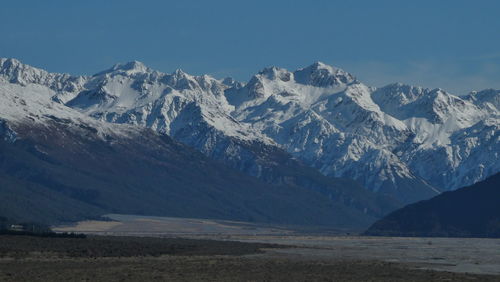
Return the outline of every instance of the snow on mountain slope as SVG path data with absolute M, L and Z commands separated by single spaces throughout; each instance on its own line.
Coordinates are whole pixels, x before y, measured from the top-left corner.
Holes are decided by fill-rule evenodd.
M 499 160 L 500 156 L 500 128 L 499 117 L 494 118 L 487 118 L 478 122 L 473 126 L 450 132 L 448 144 L 439 146 L 419 148 L 416 146 L 405 153 L 402 158 L 415 173 L 432 183 L 438 183 L 445 187 L 458 188 L 464 185 L 464 183 L 475 183 L 484 179 L 500 171 L 500 164 Z
M 82 89 L 84 83 L 86 82 L 87 78 L 82 76 L 73 76 L 66 74 L 50 73 L 46 71 L 26 65 L 15 59 L 10 59 L 0 58 L 0 81 L 8 82 L 25 86 L 31 84 L 37 84 L 46 86 L 57 92 L 57 96 L 64 102 L 71 98 Z
M 473 92 L 469 94 L 466 98 L 469 102 L 470 101 L 479 107 L 483 108 L 483 109 L 495 114 L 500 114 L 500 90 L 488 89 L 478 92 Z
M 391 151 L 400 142 L 404 142 L 411 134 L 404 123 L 381 111 L 378 105 L 370 97 L 372 89 L 360 83 L 351 75 L 320 63 L 316 63 L 308 67 L 294 72 L 276 68 L 266 68 L 251 79 L 249 83 L 240 89 L 226 91 L 229 102 L 236 106 L 232 114 L 237 119 L 246 123 L 270 137 L 288 151 L 325 174 L 338 177 L 349 177 L 360 181 L 367 187 L 373 190 L 396 190 L 396 186 L 404 186 L 398 184 L 399 179 L 412 179 L 419 187 L 419 191 L 404 202 L 433 195 L 437 192 L 424 182 L 419 180 Z M 384 191 L 390 194 L 394 192 Z
M 346 179 L 332 179 L 304 165 L 276 146 L 255 140 L 259 134 L 253 136 L 233 137 L 216 128 L 207 121 L 213 113 L 209 111 L 205 117 L 200 110 L 215 98 L 195 97 L 183 107 L 169 126 L 175 129 L 176 138 L 192 141 L 191 146 L 197 148 L 214 159 L 219 160 L 230 166 L 262 180 L 246 176 L 218 162 L 209 161 L 194 154 L 194 150 L 184 145 L 176 145 L 166 151 L 162 149 L 163 142 L 174 143 L 170 138 L 146 128 L 144 124 L 125 121 L 108 120 L 107 115 L 128 113 L 122 105 L 130 102 L 133 93 L 121 91 L 119 83 L 113 84 L 108 74 L 85 78 L 81 91 L 66 106 L 57 98 L 60 93 L 42 84 L 32 83 L 21 84 L 7 82 L 4 76 L 0 84 L 0 145 L 6 144 L 2 157 L 9 151 L 12 158 L 19 158 L 29 164 L 22 156 L 11 150 L 9 146 L 31 150 L 33 154 L 65 171 L 59 177 L 69 181 L 69 186 L 82 185 L 78 180 L 69 180 L 65 177 L 78 170 L 73 162 L 86 164 L 98 160 L 106 168 L 104 172 L 96 165 L 84 166 L 93 173 L 108 175 L 109 170 L 120 176 L 120 163 L 129 164 L 138 169 L 129 171 L 137 181 L 144 175 L 150 175 L 149 170 L 155 170 L 156 176 L 143 180 L 131 190 L 129 184 L 124 181 L 125 185 L 114 177 L 110 185 L 122 188 L 124 195 L 110 194 L 108 200 L 113 202 L 116 197 L 130 196 L 142 190 L 142 185 L 155 187 L 170 187 L 161 193 L 175 193 L 181 200 L 194 190 L 193 195 L 209 194 L 210 200 L 199 204 L 213 210 L 227 206 L 219 200 L 234 197 L 243 201 L 231 203 L 225 210 L 229 215 L 234 205 L 243 205 L 254 211 L 256 206 L 266 207 L 268 214 L 261 214 L 260 217 L 272 217 L 276 215 L 276 205 L 281 206 L 273 199 L 274 187 L 280 187 L 279 201 L 288 199 L 303 206 L 307 211 L 312 209 L 304 199 L 308 197 L 317 198 L 328 206 L 336 208 L 321 211 L 324 218 L 346 222 L 361 220 L 364 224 L 400 206 L 399 202 L 371 193 L 354 181 Z M 187 174 L 214 177 L 219 180 L 231 178 L 232 182 L 225 186 L 227 190 L 203 190 L 216 184 L 212 182 L 200 182 L 190 186 L 194 179 L 190 178 L 179 180 L 187 186 L 178 186 L 178 179 Z M 54 180 L 47 181 L 47 173 L 42 170 L 34 180 L 44 182 L 47 187 L 61 188 L 56 175 L 50 175 Z M 95 103 L 88 87 L 106 81 L 94 93 L 105 93 L 104 99 L 98 99 L 99 103 Z M 308 220 L 308 212 L 291 209 L 286 214 L 284 209 L 282 215 L 287 218 L 293 213 L 298 213 L 300 220 Z M 172 161 L 175 169 L 160 164 L 162 159 Z M 250 198 L 261 199 L 261 203 L 250 203 L 248 194 L 253 194 Z M 151 209 L 162 209 L 160 199 L 155 199 L 156 206 Z M 198 163 L 203 169 L 197 170 L 197 166 L 185 166 L 189 163 Z M 47 144 L 55 150 L 49 152 L 42 144 Z M 148 160 L 146 166 L 136 162 L 144 159 Z M 11 183 L 11 191 L 15 194 L 16 184 Z M 140 74 L 127 68 L 131 75 Z M 127 80 L 120 74 L 116 79 Z M 209 207 L 217 201 L 219 206 Z M 125 97 L 122 104 L 116 102 Z M 197 99 L 207 102 L 196 103 Z M 107 99 L 109 95 L 117 99 Z M 170 179 L 165 183 L 160 179 Z M 163 200 L 171 204 L 171 199 Z M 59 159 L 54 155 L 57 150 Z M 101 117 L 94 116 L 102 113 Z
M 463 98 L 452 95 L 440 89 L 431 90 L 399 84 L 394 84 L 378 89 L 367 87 L 347 73 L 320 63 L 316 63 L 308 67 L 294 72 L 273 67 L 265 69 L 251 79 L 245 87 L 235 90 L 229 89 L 225 92 L 229 102 L 235 106 L 232 116 L 266 134 L 288 151 L 328 175 L 347 177 L 360 181 L 368 188 L 381 191 L 403 189 L 407 180 L 431 194 L 437 188 L 447 190 L 473 183 L 487 176 L 469 178 L 465 172 L 473 169 L 463 167 L 468 156 L 454 149 L 451 138 L 453 133 L 472 126 L 492 115 L 492 111 Z M 477 94 L 476 102 L 491 108 L 500 94 Z M 443 151 L 432 161 L 440 165 L 439 169 L 435 167 L 428 173 L 422 173 L 425 168 L 429 167 L 425 160 L 415 161 L 421 157 Z M 492 156 L 484 155 L 484 159 L 475 159 L 478 165 L 484 162 L 491 164 L 499 159 L 494 153 Z M 447 173 L 455 176 L 455 181 L 436 175 Z M 499 150 L 498 140 L 492 139 L 493 150 Z M 304 79 L 306 73 L 308 77 L 321 77 L 321 81 Z M 453 160 L 453 155 L 458 155 L 460 160 Z
M 216 218 L 274 223 L 324 225 L 340 228 L 362 228 L 396 207 L 389 202 L 379 203 L 378 197 L 352 181 L 337 181 L 318 174 L 314 178 L 329 180 L 325 193 L 318 193 L 305 185 L 295 185 L 290 179 L 277 185 L 272 185 L 246 175 L 208 158 L 199 152 L 168 137 L 141 126 L 115 124 L 97 120 L 75 109 L 70 108 L 52 99 L 57 93 L 45 86 L 34 84 L 23 85 L 0 82 L 0 205 L 3 215 L 19 221 L 39 221 L 47 223 L 82 220 L 99 216 L 111 212 L 187 217 Z M 299 167 L 306 174 L 308 167 Z
M 227 102 L 224 95 L 224 90 L 229 86 L 209 76 L 192 76 L 179 70 L 171 74 L 166 74 L 151 70 L 139 62 L 131 62 L 126 64 L 119 64 L 108 70 L 97 74 L 89 78 L 82 91 L 66 104 L 71 107 L 76 108 L 93 117 L 110 122 L 134 124 L 150 127 L 155 130 L 175 137 L 181 131 L 188 126 L 207 126 L 228 136 L 244 140 L 259 140 L 272 144 L 272 141 L 257 132 L 251 131 L 248 125 L 240 123 L 227 114 L 232 108 Z M 180 141 L 193 145 L 195 140 L 184 139 Z
M 202 120 L 210 126 L 230 136 L 246 140 L 260 140 L 272 144 L 272 141 L 259 134 L 250 130 L 247 125 L 240 123 L 227 114 L 231 109 L 224 96 L 227 80 L 223 83 L 209 76 L 192 76 L 179 70 L 171 74 L 165 74 L 149 69 L 143 64 L 136 61 L 123 64 L 118 64 L 107 70 L 90 77 L 82 76 L 75 77 L 65 74 L 53 74 L 21 63 L 14 59 L 0 59 L 0 78 L 6 82 L 25 86 L 40 85 L 49 87 L 53 92 L 41 96 L 49 97 L 56 101 L 77 109 L 89 116 L 110 122 L 143 125 L 154 129 L 160 132 L 175 136 L 176 130 L 184 128 L 185 120 L 176 120 L 185 108 L 197 107 L 198 121 Z M 37 90 L 42 91 L 42 87 Z
M 439 89 L 432 90 L 412 87 L 399 84 L 394 84 L 377 90 L 372 95 L 382 108 L 393 108 L 386 110 L 399 118 L 406 124 L 413 134 L 411 143 L 400 146 L 400 159 L 408 165 L 410 169 L 433 185 L 447 189 L 453 189 L 472 184 L 498 172 L 500 144 L 498 136 L 498 124 L 499 118 L 498 111 L 491 109 L 492 104 L 479 102 L 483 94 L 479 95 L 475 102 L 470 97 L 458 97 Z M 385 104 L 382 97 L 389 97 L 390 102 Z M 493 100 L 500 94 L 487 95 Z M 486 153 L 478 156 L 477 151 Z M 412 99 L 406 98 L 412 95 Z M 400 103 L 399 107 L 394 103 Z
M 53 101 L 52 98 L 56 93 L 49 88 L 35 84 L 28 84 L 24 86 L 16 84 L 6 83 L 0 83 L 0 119 L 4 124 L 4 130 L 9 130 L 9 126 L 6 122 L 13 125 L 24 124 L 36 124 L 49 127 L 51 121 L 56 121 L 64 123 L 70 128 L 81 132 L 84 137 L 86 131 L 90 131 L 100 138 L 105 139 L 111 136 L 119 136 L 125 138 L 132 137 L 139 131 L 129 126 L 118 126 L 111 124 L 100 122 L 90 117 L 59 103 Z M 8 133 L 15 142 L 15 130 Z
M 394 195 L 405 202 L 434 195 L 437 189 L 448 190 L 474 183 L 498 171 L 499 146 L 498 129 L 500 91 L 486 90 L 463 97 L 454 96 L 440 89 L 427 89 L 400 84 L 393 84 L 378 89 L 364 85 L 352 75 L 342 70 L 319 62 L 293 72 L 277 67 L 266 68 L 254 76 L 245 84 L 230 79 L 218 80 L 208 76 L 193 76 L 178 70 L 170 75 L 152 70 L 138 62 L 119 64 L 94 76 L 80 77 L 50 73 L 27 66 L 11 59 L 0 59 L 0 79 L 32 88 L 32 84 L 48 86 L 52 92 L 45 95 L 52 100 L 78 110 L 82 115 L 109 122 L 146 126 L 196 148 L 213 158 L 229 162 L 234 166 L 258 176 L 263 168 L 256 164 L 259 153 L 252 144 L 281 147 L 310 166 L 317 168 L 325 175 L 357 179 L 368 189 Z

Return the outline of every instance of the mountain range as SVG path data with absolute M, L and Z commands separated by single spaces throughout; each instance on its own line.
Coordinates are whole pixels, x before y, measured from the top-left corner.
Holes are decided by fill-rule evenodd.
M 153 70 L 136 61 L 117 65 L 91 76 L 76 76 L 52 73 L 26 65 L 14 59 L 0 59 L 0 103 L 1 134 L 5 144 L 16 145 L 21 140 L 30 139 L 34 147 L 57 132 L 76 138 L 74 144 L 85 144 L 80 133 L 63 133 L 69 129 L 87 132 L 92 140 L 99 139 L 104 147 L 114 144 L 137 144 L 138 152 L 144 136 L 167 138 L 182 148 L 203 154 L 206 161 L 221 164 L 233 173 L 245 175 L 264 185 L 301 187 L 369 216 L 365 223 L 397 207 L 480 181 L 500 170 L 499 120 L 500 90 L 485 90 L 464 96 L 455 96 L 441 89 L 428 89 L 395 83 L 381 88 L 368 87 L 346 71 L 318 62 L 295 71 L 274 67 L 265 68 L 245 83 L 230 78 L 216 79 L 208 75 L 194 76 L 179 70 L 169 74 Z M 48 133 L 51 124 L 57 124 L 55 131 Z M 67 143 L 58 145 L 57 150 L 65 149 Z M 37 137 L 27 137 L 35 131 Z M 21 128 L 33 128 L 25 132 Z

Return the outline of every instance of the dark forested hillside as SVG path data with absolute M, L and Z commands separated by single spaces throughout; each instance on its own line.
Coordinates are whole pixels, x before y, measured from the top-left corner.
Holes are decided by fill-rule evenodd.
M 44 125 L 12 125 L 17 135 L 15 142 L 4 138 L 0 140 L 0 215 L 16 221 L 36 221 L 46 223 L 65 222 L 97 217 L 106 213 L 115 213 L 225 219 L 292 224 L 324 225 L 359 228 L 367 225 L 381 215 L 376 198 L 367 191 L 353 182 L 330 180 L 330 193 L 305 188 L 295 183 L 268 184 L 227 167 L 206 157 L 202 154 L 165 136 L 147 129 L 125 136 L 115 135 L 99 136 L 94 128 L 69 124 L 65 121 L 55 119 Z M 349 206 L 352 195 L 356 195 L 358 204 Z
M 455 191 L 447 192 L 428 200 L 409 205 L 390 214 L 372 225 L 365 233 L 369 235 L 396 236 L 438 236 L 461 237 L 493 237 L 500 238 L 500 172 L 483 181 Z

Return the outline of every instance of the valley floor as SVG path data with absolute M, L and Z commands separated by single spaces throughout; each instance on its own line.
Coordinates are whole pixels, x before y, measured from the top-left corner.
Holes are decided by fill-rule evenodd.
M 0 281 L 235 281 L 470 281 L 500 281 L 500 239 L 450 238 L 404 238 L 352 236 L 345 230 L 331 230 L 285 226 L 258 225 L 253 223 L 203 219 L 135 216 L 131 215 L 108 215 L 109 221 L 85 221 L 74 225 L 53 227 L 57 232 L 76 232 L 89 234 L 87 238 L 44 238 L 25 236 L 0 236 Z
M 310 256 L 302 252 L 286 252 L 294 247 L 225 241 L 217 241 L 135 237 L 104 237 L 100 236 L 84 238 L 44 238 L 24 236 L 0 236 L 0 281 L 500 281 L 500 276 L 419 269 L 409 264 L 377 260 Z
M 14 261 L 1 261 L 0 281 L 500 281 L 499 277 L 480 275 L 410 269 L 393 263 L 365 261 L 300 261 L 285 259 L 252 258 L 240 257 L 164 257 L 158 258 L 68 259 L 48 260 L 43 259 L 35 260 L 30 259 Z
M 291 245 L 295 248 L 274 249 L 267 251 L 268 256 L 280 257 L 308 258 L 318 260 L 365 260 L 395 263 L 402 263 L 411 267 L 463 273 L 487 274 L 500 275 L 500 239 L 458 238 L 415 238 L 351 236 L 347 230 L 333 230 L 287 226 L 273 226 L 242 222 L 204 219 L 138 216 L 130 215 L 107 215 L 115 221 L 85 221 L 73 226 L 55 227 L 56 231 L 77 232 L 99 235 L 172 237 L 180 237 L 196 239 L 209 239 L 287 245 Z

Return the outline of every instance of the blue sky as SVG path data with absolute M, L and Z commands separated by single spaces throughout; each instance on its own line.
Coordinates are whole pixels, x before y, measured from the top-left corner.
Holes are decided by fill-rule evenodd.
M 109 67 L 115 63 L 138 60 L 155 69 L 166 72 L 180 68 L 192 74 L 211 74 L 217 77 L 232 76 L 244 82 L 263 67 L 273 65 L 294 69 L 320 61 L 340 67 L 352 73 L 369 85 L 378 86 L 397 81 L 429 87 L 440 87 L 461 95 L 473 89 L 500 88 L 500 1 L 451 1 L 331 1 L 216 1 L 147 1 L 102 1 L 28 1 L 2 1 L 0 8 L 0 57 L 15 57 L 26 63 L 52 71 L 76 74 L 92 74 Z

